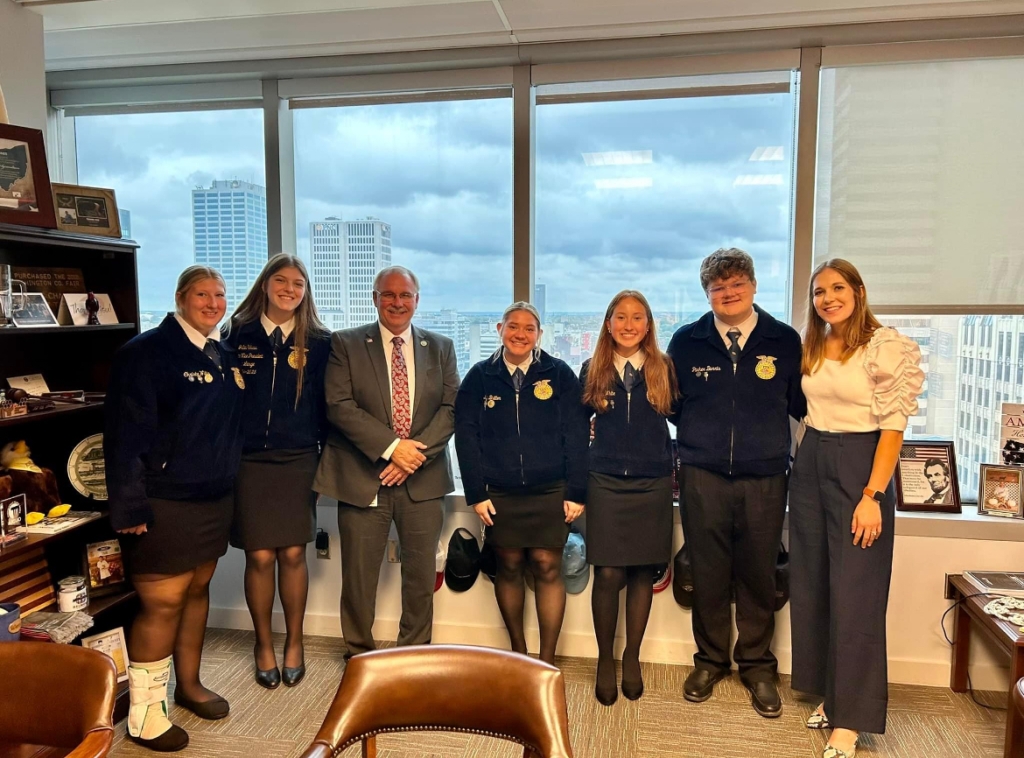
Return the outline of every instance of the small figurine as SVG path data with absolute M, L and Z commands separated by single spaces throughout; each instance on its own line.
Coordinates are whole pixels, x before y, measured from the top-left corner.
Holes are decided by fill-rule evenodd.
M 87 293 L 87 298 L 85 302 L 85 308 L 89 315 L 88 316 L 87 325 L 99 325 L 100 323 L 98 316 L 98 313 L 100 309 L 100 303 L 92 291 Z
M 10 477 L 12 481 L 12 491 L 26 494 L 28 512 L 39 511 L 45 513 L 61 503 L 55 475 L 50 469 L 42 468 L 33 463 L 30 451 L 23 440 L 6 444 L 0 452 L 0 476 Z

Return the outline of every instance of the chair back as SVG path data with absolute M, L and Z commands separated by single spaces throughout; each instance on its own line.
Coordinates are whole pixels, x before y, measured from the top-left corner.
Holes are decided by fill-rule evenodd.
M 0 740 L 11 743 L 20 743 L 63 748 L 76 748 L 92 732 L 108 730 L 112 741 L 113 727 L 113 713 L 117 686 L 115 665 L 109 657 L 99 652 L 75 646 L 31 641 L 0 642 Z
M 531 753 L 544 758 L 572 758 L 563 676 L 556 667 L 515 653 L 487 648 L 453 645 L 423 645 L 380 650 L 354 656 L 348 663 L 332 705 L 313 743 L 304 754 L 304 758 L 331 758 L 359 740 L 364 740 L 363 755 L 375 755 L 375 735 L 388 732 L 415 731 L 445 731 L 468 732 L 510 740 L 524 746 L 527 755 Z
M 1016 684 L 1014 688 L 1014 699 L 1017 710 L 1020 717 L 1024 719 L 1024 678 L 1021 678 Z

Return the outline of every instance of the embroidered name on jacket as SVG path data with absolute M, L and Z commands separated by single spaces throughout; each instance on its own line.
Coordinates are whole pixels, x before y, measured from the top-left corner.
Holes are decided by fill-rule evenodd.
M 707 382 L 710 372 L 719 372 L 722 370 L 720 366 L 695 366 L 690 369 L 695 375 L 703 377 Z
M 214 379 L 213 375 L 209 372 L 203 371 L 194 371 L 188 372 L 183 372 L 183 377 L 187 379 L 190 382 L 197 382 L 201 384 L 206 383 L 213 383 Z

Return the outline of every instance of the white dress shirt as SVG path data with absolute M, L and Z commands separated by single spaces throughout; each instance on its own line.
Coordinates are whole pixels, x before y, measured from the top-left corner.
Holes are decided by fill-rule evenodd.
M 185 320 L 181 315 L 175 312 L 174 317 L 182 328 L 191 343 L 195 345 L 199 350 L 205 352 L 205 346 L 208 338 L 220 342 L 220 331 L 216 326 L 209 334 L 205 336 L 199 331 Z
M 294 316 L 286 322 L 282 324 L 276 324 L 263 313 L 260 318 L 261 323 L 268 337 L 272 334 L 275 328 L 280 328 L 282 333 L 283 341 L 286 341 L 294 329 L 295 325 L 295 318 Z
M 756 310 L 752 308 L 751 315 L 741 323 L 735 326 L 731 326 L 720 320 L 716 315 L 714 318 L 716 328 L 724 342 L 727 349 L 731 346 L 731 341 L 727 335 L 728 331 L 732 329 L 739 329 L 740 335 L 737 342 L 741 352 L 746 344 L 747 339 L 756 326 L 758 319 L 758 314 Z
M 628 358 L 623 357 L 613 351 L 613 363 L 620 379 L 624 379 L 624 372 L 627 362 L 633 366 L 634 371 L 638 372 L 644 364 L 645 360 L 645 352 L 641 349 Z
M 516 364 L 511 363 L 506 356 L 508 355 L 503 348 L 502 357 L 507 369 L 511 376 L 515 374 L 516 369 L 521 369 L 524 375 L 527 373 L 529 368 L 532 363 L 532 351 L 522 363 Z
M 379 323 L 388 371 L 389 389 L 391 397 L 393 397 L 393 389 L 391 385 L 392 369 L 392 359 L 394 347 L 392 341 L 395 336 L 401 337 L 403 341 L 402 350 L 407 369 L 409 396 L 409 410 L 410 420 L 412 419 L 414 410 L 415 387 L 416 377 L 414 357 L 413 337 L 410 325 L 402 334 L 397 335 L 388 330 L 384 325 Z M 392 454 L 400 441 L 397 437 L 392 444 L 385 450 L 381 457 L 389 461 Z

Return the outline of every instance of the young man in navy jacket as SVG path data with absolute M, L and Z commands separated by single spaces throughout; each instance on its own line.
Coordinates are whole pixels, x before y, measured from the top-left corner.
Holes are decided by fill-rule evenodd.
M 748 254 L 735 248 L 718 250 L 703 261 L 699 275 L 712 309 L 697 321 L 679 328 L 667 349 L 674 363 L 681 396 L 679 413 L 675 419 L 680 467 L 681 517 L 693 571 L 694 596 L 692 621 L 697 650 L 694 670 L 684 683 L 684 696 L 695 703 L 710 699 L 715 683 L 730 673 L 731 585 L 735 587 L 738 636 L 733 655 L 756 712 L 767 718 L 778 717 L 783 709 L 776 684 L 777 661 L 770 648 L 774 630 L 775 572 L 785 511 L 790 448 L 790 417 L 801 418 L 806 412 L 801 387 L 801 339 L 795 330 L 754 305 L 756 282 L 753 261 Z

